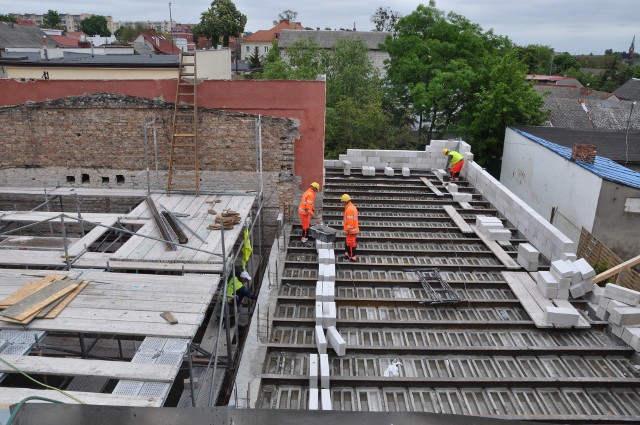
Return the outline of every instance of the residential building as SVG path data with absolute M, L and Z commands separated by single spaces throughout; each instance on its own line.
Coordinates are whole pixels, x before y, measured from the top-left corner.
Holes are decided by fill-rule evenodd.
M 302 40 L 314 40 L 322 49 L 332 49 L 338 40 L 342 39 L 353 40 L 359 39 L 363 41 L 368 48 L 367 56 L 371 62 L 380 73 L 384 75 L 384 61 L 389 58 L 388 53 L 381 51 L 380 46 L 391 33 L 381 32 L 347 31 L 343 30 L 339 31 L 322 30 L 300 31 L 282 30 L 278 46 L 281 50 L 285 49 L 297 41 Z
M 44 42 L 47 47 L 52 48 L 58 45 L 52 38 L 47 36 L 39 27 L 30 25 L 20 25 L 16 23 L 0 22 L 0 52 L 13 48 L 23 48 L 40 49 Z
M 632 258 L 640 253 L 640 173 L 599 155 L 595 156 L 593 164 L 572 159 L 572 149 L 553 141 L 563 140 L 564 145 L 575 143 L 591 143 L 600 133 L 588 135 L 584 132 L 525 127 L 521 128 L 508 128 L 506 132 L 500 181 L 510 190 L 577 244 L 583 227 L 622 258 Z M 603 137 L 617 137 L 615 156 L 620 155 L 622 133 Z M 636 133 L 628 142 L 640 147 L 640 136 Z M 635 161 L 639 160 L 637 147 L 631 157 Z M 605 146 L 605 139 L 598 146 Z
M 143 45 L 153 50 L 155 54 L 178 55 L 180 50 L 173 42 L 162 34 L 153 29 L 149 29 L 139 35 L 133 42 L 134 45 Z
M 93 16 L 93 14 L 81 13 L 83 14 L 77 14 L 59 13 L 61 21 L 60 26 L 64 28 L 67 31 L 80 31 L 80 20 Z M 44 15 L 40 14 L 26 13 L 28 14 L 10 13 L 10 14 L 14 15 L 19 19 L 29 21 L 39 26 L 42 26 L 44 22 Z M 107 28 L 111 30 L 113 26 L 113 18 L 110 16 L 105 16 L 107 23 Z
M 615 95 L 621 99 L 636 102 L 640 101 L 640 78 L 632 78 L 625 83 L 616 90 L 614 92 Z
M 537 83 L 559 85 L 565 85 L 578 87 L 582 87 L 582 84 L 576 79 L 572 77 L 567 77 L 556 75 L 527 75 L 527 79 L 531 81 L 535 81 Z
M 142 25 L 159 32 L 164 32 L 169 33 L 171 30 L 171 21 L 167 20 L 162 20 L 160 21 L 111 21 L 109 27 L 112 33 L 119 29 L 121 27 L 134 27 L 137 25 Z
M 254 54 L 255 48 L 257 47 L 261 58 L 264 58 L 272 47 L 273 41 L 279 41 L 281 31 L 286 30 L 306 31 L 300 22 L 292 22 L 288 20 L 284 20 L 279 22 L 276 26 L 268 30 L 260 30 L 243 38 L 241 42 L 241 48 L 240 59 L 246 60 Z

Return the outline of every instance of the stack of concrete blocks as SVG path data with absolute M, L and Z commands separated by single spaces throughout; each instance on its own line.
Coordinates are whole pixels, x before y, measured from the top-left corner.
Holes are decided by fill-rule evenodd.
M 533 272 L 538 270 L 539 262 L 539 251 L 534 248 L 531 244 L 527 243 L 522 243 L 518 245 L 517 263 L 529 272 Z
M 343 174 L 346 176 L 350 176 L 351 174 L 351 168 L 352 164 L 351 162 L 347 160 L 343 160 L 342 162 L 343 166 Z
M 597 275 L 595 271 L 584 258 L 574 260 L 568 259 L 564 261 L 573 268 L 574 273 L 572 277 L 570 289 L 571 296 L 574 298 L 582 297 L 589 293 L 593 292 L 596 287 L 593 283 L 592 279 Z M 568 258 L 576 258 L 569 254 Z
M 543 217 L 535 211 L 498 181 L 474 162 L 467 162 L 463 168 L 462 174 L 484 198 L 499 210 L 525 237 L 536 248 L 548 259 L 562 259 L 564 253 L 575 252 L 575 243 L 552 225 Z
M 581 316 L 579 312 L 575 308 L 571 307 L 563 307 L 547 306 L 545 310 L 544 318 L 544 322 L 550 325 L 559 326 L 574 326 L 578 325 Z
M 552 299 L 560 299 L 559 292 L 562 287 L 562 295 L 566 294 L 566 299 L 568 299 L 569 289 L 569 279 L 562 279 L 562 286 L 556 277 L 550 271 L 539 271 L 534 275 L 538 290 L 545 298 Z
M 385 167 L 384 170 L 385 175 L 391 177 L 395 176 L 394 175 L 394 169 L 390 167 Z
M 495 217 L 488 216 L 476 215 L 476 227 L 480 233 L 481 233 L 485 236 L 490 240 L 497 241 L 509 241 L 511 238 L 511 232 L 505 228 L 502 222 L 499 218 Z
M 621 338 L 638 352 L 640 352 L 640 292 L 614 284 L 609 283 L 605 287 L 600 299 L 599 306 L 596 315 L 602 320 L 608 320 L 611 326 L 611 330 L 613 334 Z

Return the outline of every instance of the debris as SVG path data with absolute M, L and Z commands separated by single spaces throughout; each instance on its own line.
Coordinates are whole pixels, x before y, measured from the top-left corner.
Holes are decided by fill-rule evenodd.
M 166 311 L 160 314 L 160 316 L 166 320 L 168 322 L 173 325 L 178 323 L 178 321 L 175 317 L 171 312 Z
M 404 366 L 396 359 L 394 359 L 389 365 L 386 369 L 383 374 L 384 377 L 399 377 L 400 375 L 399 366 Z

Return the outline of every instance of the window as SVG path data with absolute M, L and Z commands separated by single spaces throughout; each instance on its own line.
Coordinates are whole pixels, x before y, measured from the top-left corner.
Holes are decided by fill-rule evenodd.
M 90 182 L 90 178 L 88 174 L 84 174 L 84 172 L 81 176 L 81 183 L 84 184 L 89 184 Z
M 268 46 L 264 46 L 264 51 L 266 54 L 269 50 L 269 47 Z
M 249 53 L 250 53 L 250 47 L 251 46 L 247 45 L 245 47 L 246 52 Z

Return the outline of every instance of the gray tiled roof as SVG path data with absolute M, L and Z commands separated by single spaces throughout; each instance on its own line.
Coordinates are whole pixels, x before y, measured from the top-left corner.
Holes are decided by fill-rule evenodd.
M 42 46 L 42 38 L 46 35 L 39 27 L 33 26 L 20 25 L 6 22 L 0 22 L 0 49 L 5 48 L 38 48 Z M 47 37 L 47 46 L 54 47 L 58 45 L 51 38 Z
M 563 86 L 546 84 L 538 84 L 533 87 L 539 94 L 549 98 L 559 98 L 582 99 L 606 99 L 611 97 L 615 97 L 615 95 L 611 93 L 593 90 L 585 87 Z
M 544 109 L 549 111 L 549 120 L 552 127 L 575 129 L 593 129 L 626 130 L 628 123 L 632 130 L 640 131 L 640 106 L 633 107 L 631 120 L 629 116 L 631 112 L 631 101 L 619 101 L 615 98 L 607 99 L 590 99 L 552 98 L 546 97 Z
M 627 161 L 631 163 L 640 163 L 640 131 L 630 131 L 627 140 L 626 135 L 626 131 L 620 130 L 577 130 L 560 128 L 517 126 L 516 128 L 520 130 L 553 143 L 570 148 L 575 144 L 588 144 L 597 146 L 597 155 L 607 158 L 620 163 Z
M 65 52 L 63 58 L 47 60 L 41 58 L 39 53 L 5 53 L 0 60 L 0 65 L 4 64 L 38 65 L 45 63 L 49 66 L 102 66 L 106 65 L 113 66 L 132 66 L 155 67 L 167 67 L 169 68 L 178 67 L 178 55 L 125 55 L 121 54 L 107 55 L 94 55 L 81 53 Z
M 621 99 L 635 101 L 640 101 L 640 78 L 633 78 L 629 80 L 615 91 L 614 90 L 614 94 Z
M 331 31 L 311 30 L 307 31 L 285 30 L 281 30 L 277 47 L 281 48 L 285 48 L 297 41 L 309 39 L 315 40 L 321 48 L 331 49 L 339 39 L 347 39 L 351 40 L 360 39 L 367 45 L 370 50 L 379 50 L 379 45 L 384 42 L 386 38 L 391 33 L 383 32 L 345 31 Z

